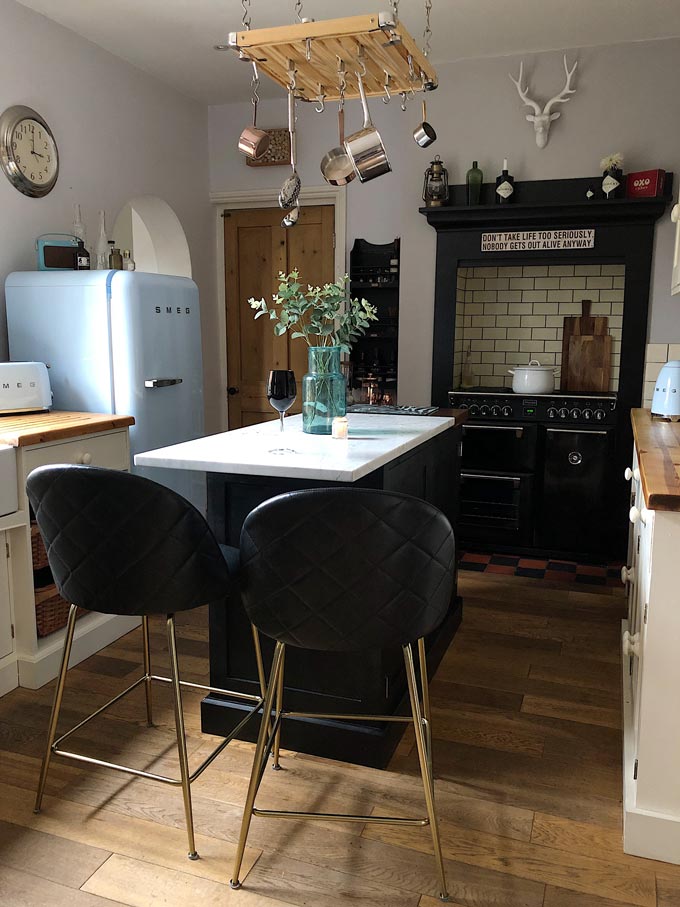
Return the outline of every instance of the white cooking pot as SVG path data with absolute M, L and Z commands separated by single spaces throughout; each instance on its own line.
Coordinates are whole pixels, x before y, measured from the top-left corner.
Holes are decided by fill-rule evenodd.
M 513 376 L 512 392 L 534 395 L 554 393 L 555 376 L 558 370 L 553 366 L 542 366 L 538 360 L 532 359 L 527 366 L 521 366 L 508 370 Z

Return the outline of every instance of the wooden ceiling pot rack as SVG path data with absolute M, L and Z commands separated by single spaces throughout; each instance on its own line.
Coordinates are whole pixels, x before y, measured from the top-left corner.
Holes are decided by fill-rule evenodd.
M 365 65 L 364 85 L 367 96 L 384 96 L 387 74 L 390 94 L 407 93 L 418 90 L 434 90 L 438 84 L 436 71 L 405 27 L 387 12 L 372 14 L 320 21 L 310 21 L 284 26 L 230 33 L 227 46 L 238 51 L 241 57 L 255 62 L 258 68 L 285 89 L 290 85 L 289 71 L 291 62 L 296 72 L 296 96 L 305 101 L 318 101 L 321 95 L 327 100 L 339 100 L 339 60 L 345 64 L 347 83 L 345 99 L 360 97 L 354 67 Z

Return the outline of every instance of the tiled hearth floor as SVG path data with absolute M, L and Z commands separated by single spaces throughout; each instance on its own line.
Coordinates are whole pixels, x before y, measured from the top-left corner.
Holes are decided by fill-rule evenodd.
M 494 574 L 519 576 L 570 583 L 570 582 L 603 586 L 620 586 L 621 564 L 612 563 L 606 564 L 583 564 L 573 561 L 531 558 L 505 554 L 477 553 L 464 551 L 460 556 L 459 569 Z

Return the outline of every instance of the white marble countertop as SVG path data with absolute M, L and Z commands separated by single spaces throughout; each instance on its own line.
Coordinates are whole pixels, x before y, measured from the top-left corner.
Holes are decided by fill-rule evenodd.
M 135 465 L 204 471 L 210 472 L 350 482 L 357 480 L 457 424 L 456 417 L 382 415 L 349 413 L 349 436 L 348 440 L 335 440 L 331 436 L 304 434 L 300 415 L 285 418 L 285 431 L 281 434 L 278 420 L 263 423 L 138 454 L 134 458 Z M 275 453 L 280 448 L 286 448 L 285 453 Z

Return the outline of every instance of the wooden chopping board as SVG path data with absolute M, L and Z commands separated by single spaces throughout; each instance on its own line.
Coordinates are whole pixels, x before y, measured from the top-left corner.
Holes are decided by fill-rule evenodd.
M 563 392 L 605 392 L 609 390 L 611 367 L 612 338 L 608 331 L 608 318 L 604 316 L 590 316 L 591 300 L 582 300 L 582 315 L 578 317 L 565 317 L 564 321 L 560 387 Z

